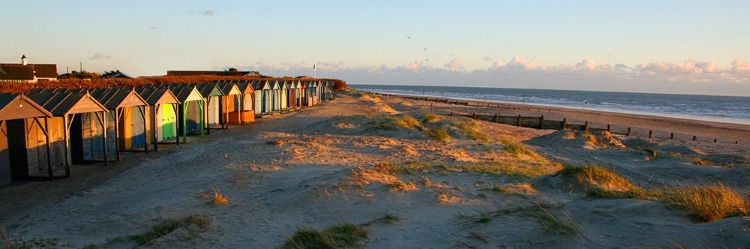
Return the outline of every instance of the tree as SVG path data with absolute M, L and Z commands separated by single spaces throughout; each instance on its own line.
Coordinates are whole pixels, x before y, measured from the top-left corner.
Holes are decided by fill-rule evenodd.
M 100 76 L 103 78 L 108 78 L 123 74 L 118 70 L 113 70 L 115 71 L 104 71 L 104 73 Z
M 225 71 L 232 72 L 238 72 L 238 69 L 237 69 L 233 67 L 230 68 Z

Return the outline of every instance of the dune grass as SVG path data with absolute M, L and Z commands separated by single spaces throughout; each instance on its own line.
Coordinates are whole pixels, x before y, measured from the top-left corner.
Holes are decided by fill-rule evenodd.
M 420 127 L 420 122 L 414 117 L 410 115 L 398 115 L 396 116 L 392 116 L 390 117 L 395 125 L 400 127 L 409 128 L 416 128 Z
M 548 233 L 561 233 L 567 235 L 571 235 L 580 233 L 580 229 L 578 225 L 574 220 L 571 214 L 561 204 L 560 208 L 563 215 L 557 214 L 549 209 L 546 204 L 538 202 L 531 207 L 530 213 L 543 228 Z
M 364 240 L 368 238 L 369 232 L 360 225 L 347 222 L 343 222 L 336 225 L 320 230 L 302 227 L 298 227 L 296 233 L 285 242 L 280 248 L 287 249 L 318 248 L 354 248 L 360 246 Z
M 708 222 L 735 216 L 745 216 L 750 215 L 750 200 L 742 194 L 726 185 L 720 182 L 701 185 L 684 185 L 667 189 L 667 202 L 683 208 L 690 213 L 694 222 Z
M 505 147 L 504 149 L 506 153 L 515 156 L 523 155 L 532 156 L 536 155 L 536 153 L 523 144 L 519 142 L 508 137 L 502 137 L 501 136 L 500 141 Z
M 626 197 L 628 198 L 643 194 L 643 191 L 625 178 L 608 169 L 601 166 L 593 165 L 580 167 L 571 167 L 573 166 L 564 167 L 561 173 L 565 176 L 573 178 L 587 190 L 588 195 L 596 197 L 607 198 L 619 198 Z
M 505 194 L 521 196 L 530 196 L 536 194 L 537 192 L 531 184 L 527 183 L 518 183 L 520 184 L 503 185 L 499 185 L 492 188 L 492 190 Z
M 456 124 L 456 128 L 461 131 L 467 134 L 469 138 L 479 141 L 491 141 L 491 137 L 487 134 L 482 131 L 477 123 L 471 120 L 466 120 L 466 121 Z
M 208 202 L 211 203 L 215 205 L 224 205 L 228 203 L 229 201 L 220 191 L 216 186 L 213 191 L 213 195 L 206 193 L 202 190 L 200 190 L 199 195 L 203 198 L 210 201 Z
M 447 131 L 444 127 L 435 127 L 437 128 L 428 129 L 424 129 L 423 131 L 426 135 L 434 140 L 435 140 L 444 144 L 445 145 L 449 144 L 451 140 L 451 138 Z
M 194 214 L 175 219 L 176 218 L 169 218 L 165 219 L 160 223 L 154 226 L 149 230 L 140 234 L 133 235 L 128 237 L 139 246 L 145 245 L 152 241 L 170 233 L 181 227 L 187 227 L 194 225 L 201 229 L 206 229 L 210 227 L 211 223 L 205 214 L 201 213 L 199 214 Z
M 422 122 L 425 123 L 434 123 L 443 119 L 442 116 L 439 115 L 432 112 L 427 112 L 423 114 Z

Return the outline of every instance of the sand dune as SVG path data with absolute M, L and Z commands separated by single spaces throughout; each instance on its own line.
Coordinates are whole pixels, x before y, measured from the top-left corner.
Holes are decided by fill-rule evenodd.
M 598 132 L 538 130 L 429 114 L 429 102 L 347 93 L 338 95 L 334 101 L 287 114 L 268 116 L 250 124 L 211 134 L 207 137 L 142 158 L 140 154 L 127 155 L 124 162 L 112 165 L 129 169 L 77 191 L 65 192 L 29 203 L 20 192 L 64 187 L 67 180 L 1 188 L 2 203 L 14 203 L 2 211 L 7 243 L 19 245 L 33 241 L 63 247 L 96 246 L 127 249 L 138 245 L 130 236 L 143 233 L 166 219 L 196 214 L 205 215 L 211 226 L 184 225 L 145 244 L 149 248 L 279 248 L 302 227 L 321 229 L 346 221 L 362 225 L 370 235 L 358 245 L 367 248 L 517 248 L 564 247 L 569 248 L 614 247 L 746 247 L 750 242 L 750 220 L 740 215 L 708 222 L 697 222 L 689 212 L 659 196 L 603 198 L 591 195 L 591 188 L 561 171 L 564 167 L 598 165 L 632 182 L 632 188 L 666 192 L 671 187 L 722 182 L 748 198 L 748 135 L 732 137 L 740 143 L 637 138 Z M 663 122 L 653 117 L 632 117 L 557 109 L 544 115 L 573 116 L 627 126 L 637 123 L 662 130 L 697 131 L 704 135 L 728 136 L 705 132 L 726 129 L 748 131 L 748 127 L 669 119 Z M 201 192 L 211 195 L 217 189 L 229 202 L 219 206 L 201 196 Z M 440 140 L 443 131 L 449 141 Z M 381 217 L 397 217 L 388 221 Z

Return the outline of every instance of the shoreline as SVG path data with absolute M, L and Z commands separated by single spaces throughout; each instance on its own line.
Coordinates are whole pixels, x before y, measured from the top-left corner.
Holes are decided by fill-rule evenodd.
M 422 101 L 428 106 L 438 107 L 444 111 L 467 114 L 476 113 L 515 116 L 520 115 L 534 117 L 544 116 L 546 120 L 554 120 L 561 121 L 566 118 L 568 123 L 582 125 L 588 120 L 590 127 L 603 128 L 609 124 L 615 129 L 622 129 L 633 128 L 633 132 L 642 136 L 650 130 L 654 131 L 656 136 L 666 137 L 666 134 L 674 133 L 684 140 L 692 140 L 692 135 L 700 139 L 716 139 L 725 143 L 733 143 L 750 144 L 750 124 L 744 124 L 660 116 L 652 114 L 636 114 L 565 107 L 542 106 L 507 102 L 490 102 L 444 97 L 422 97 L 410 95 L 373 93 L 374 94 L 404 98 Z M 446 100 L 460 102 L 455 104 L 443 102 Z
M 620 109 L 576 108 L 578 107 L 561 105 L 534 103 L 524 103 L 496 100 L 489 100 L 466 98 L 449 97 L 434 95 L 419 95 L 392 93 L 373 92 L 362 90 L 363 91 L 374 94 L 382 94 L 386 95 L 411 97 L 430 100 L 436 99 L 441 100 L 453 100 L 478 104 L 486 103 L 510 106 L 521 106 L 531 108 L 549 109 L 553 110 L 558 109 L 566 109 L 574 111 L 582 111 L 601 112 L 615 114 L 631 115 L 648 116 L 652 116 L 656 118 L 667 118 L 680 119 L 718 123 L 745 125 L 750 125 L 750 120 L 706 116 L 688 115 L 683 114 L 673 115 L 663 113 L 643 111 Z

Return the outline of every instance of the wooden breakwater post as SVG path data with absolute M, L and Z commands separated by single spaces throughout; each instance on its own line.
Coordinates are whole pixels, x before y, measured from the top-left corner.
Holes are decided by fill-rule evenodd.
M 632 135 L 632 131 L 631 127 L 628 127 L 627 132 L 627 136 L 631 136 Z
M 563 120 L 562 129 L 564 129 L 562 130 L 567 129 L 567 120 L 565 117 Z
M 433 103 L 430 103 L 430 112 L 433 112 Z
M 472 113 L 472 117 L 470 118 L 475 119 L 476 119 L 476 113 Z
M 674 139 L 674 133 L 670 133 L 670 139 Z
M 653 132 L 653 130 L 649 130 L 649 133 L 648 138 L 652 138 Z
M 540 129 L 542 129 L 543 131 L 544 127 L 544 117 L 545 116 L 541 115 L 540 120 Z
M 713 139 L 715 140 L 712 142 L 716 143 L 717 141 L 717 139 Z
M 520 127 L 521 127 L 522 123 L 522 117 L 519 113 L 518 117 L 517 126 Z
M 498 114 L 494 114 L 494 123 L 498 123 Z
M 697 136 L 693 136 L 692 141 L 697 141 Z
M 584 131 L 587 132 L 589 131 L 589 125 L 588 121 L 585 121 L 584 127 Z
M 606 129 L 609 133 L 611 131 L 610 126 L 610 124 L 607 124 L 607 127 Z

